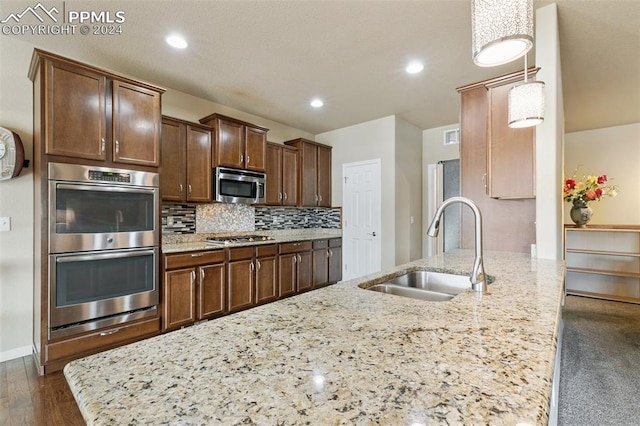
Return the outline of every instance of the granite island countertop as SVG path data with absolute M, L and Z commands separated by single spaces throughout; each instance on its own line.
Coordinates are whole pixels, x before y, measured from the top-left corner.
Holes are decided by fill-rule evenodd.
M 564 264 L 560 261 L 530 259 L 528 255 L 503 252 L 485 252 L 485 270 L 495 278 L 484 295 L 468 291 L 447 302 L 427 302 L 365 290 L 358 285 L 368 286 L 408 270 L 423 269 L 469 273 L 474 253 L 462 250 L 402 265 L 386 272 L 350 280 L 70 362 L 63 371 L 88 425 L 137 424 L 207 425 L 212 424 L 448 424 L 535 425 L 547 423 L 564 280 Z

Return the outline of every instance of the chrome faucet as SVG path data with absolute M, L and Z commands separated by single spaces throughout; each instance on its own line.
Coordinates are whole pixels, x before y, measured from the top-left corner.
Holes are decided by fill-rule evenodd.
M 444 209 L 451 204 L 456 203 L 461 203 L 470 207 L 473 212 L 475 220 L 475 258 L 472 272 L 470 278 L 473 291 L 482 292 L 486 290 L 486 284 L 482 253 L 482 220 L 480 211 L 473 201 L 465 197 L 451 197 L 444 201 L 442 205 L 438 208 L 430 225 L 427 231 L 427 235 L 431 237 L 437 237 L 439 230 L 440 222 Z

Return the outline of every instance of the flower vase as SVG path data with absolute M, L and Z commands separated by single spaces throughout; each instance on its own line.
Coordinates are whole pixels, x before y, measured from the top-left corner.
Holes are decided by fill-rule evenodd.
M 573 205 L 570 212 L 570 216 L 572 220 L 578 228 L 585 228 L 587 223 L 589 222 L 592 216 L 593 212 L 586 202 L 581 200 L 573 201 Z

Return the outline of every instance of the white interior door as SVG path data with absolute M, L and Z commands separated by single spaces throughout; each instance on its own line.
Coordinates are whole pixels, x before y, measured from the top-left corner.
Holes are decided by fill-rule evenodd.
M 381 270 L 381 163 L 380 159 L 343 164 L 343 280 L 351 279 Z

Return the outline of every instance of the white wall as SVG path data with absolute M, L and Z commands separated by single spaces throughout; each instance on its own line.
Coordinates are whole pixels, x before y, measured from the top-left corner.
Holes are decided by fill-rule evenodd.
M 535 64 L 541 68 L 537 75 L 537 79 L 545 82 L 545 121 L 536 127 L 536 235 L 537 257 L 548 259 L 559 259 L 563 258 L 562 249 L 563 230 L 562 223 L 562 182 L 564 115 L 557 15 L 557 8 L 555 3 L 536 10 L 536 28 L 535 41 L 536 45 Z
M 395 266 L 395 182 L 395 116 L 391 116 L 359 124 L 316 135 L 315 141 L 332 146 L 332 206 L 342 206 L 342 164 L 373 159 L 381 159 L 382 201 L 381 221 L 382 227 L 381 231 L 382 259 L 381 266 L 383 270 L 388 269 Z
M 421 168 L 422 146 L 422 130 L 409 123 L 396 117 L 396 135 L 395 139 L 396 157 L 396 174 L 395 178 L 396 194 L 396 265 L 422 258 L 422 240 L 421 236 L 422 222 L 422 175 Z
M 9 216 L 11 220 L 11 232 L 0 232 L 0 362 L 31 353 L 32 338 L 33 252 L 33 175 L 31 166 L 23 170 L 17 178 L 0 182 L 0 216 Z M 33 143 L 32 86 L 27 74 L 31 58 L 32 45 L 7 37 L 0 37 L 0 126 L 16 132 L 21 138 L 25 149 L 25 158 L 32 160 Z
M 30 168 L 23 170 L 19 178 L 0 182 L 0 216 L 11 216 L 11 232 L 0 232 L 0 362 L 30 354 L 32 342 L 33 254 L 33 175 Z M 32 84 L 27 75 L 34 45 L 8 37 L 0 37 L 0 125 L 19 134 L 25 146 L 26 159 L 33 159 L 33 115 Z M 202 99 L 169 89 L 162 97 L 162 114 L 197 122 L 199 118 L 217 112 L 251 122 L 269 128 L 268 139 L 277 142 L 302 137 L 313 140 L 315 135 L 288 126 L 248 114 Z M 145 81 L 144 75 L 137 77 Z
M 571 133 L 565 134 L 565 148 L 564 171 L 566 177 L 572 176 L 575 169 L 579 166 L 577 177 L 580 178 L 584 175 L 599 175 L 606 174 L 610 179 L 610 183 L 619 187 L 619 194 L 614 198 L 604 198 L 597 202 L 589 203 L 594 213 L 590 224 L 640 224 L 640 123 Z M 573 223 L 569 217 L 570 203 L 563 203 L 564 223 Z

